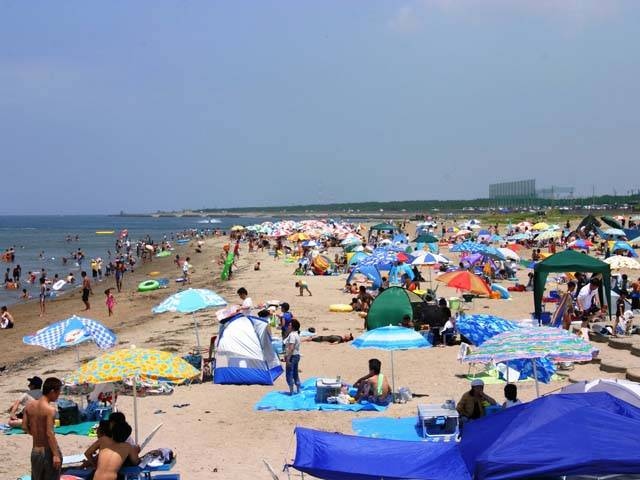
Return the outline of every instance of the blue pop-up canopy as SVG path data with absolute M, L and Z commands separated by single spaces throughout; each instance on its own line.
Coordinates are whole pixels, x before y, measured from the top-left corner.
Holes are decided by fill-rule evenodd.
M 295 429 L 297 447 L 293 467 L 320 479 L 333 480 L 398 480 L 411 479 L 438 480 L 442 479 L 471 480 L 463 461 L 457 452 L 457 446 L 454 442 L 450 443 L 432 444 L 362 437 L 318 431 L 299 427 Z
M 494 480 L 564 475 L 602 475 L 635 473 L 640 472 L 640 457 L 637 453 L 638 435 L 640 428 L 640 410 L 626 402 L 603 392 L 593 393 L 550 395 L 506 410 L 498 414 L 483 418 L 465 425 L 460 451 L 474 479 L 481 480 L 490 479 Z

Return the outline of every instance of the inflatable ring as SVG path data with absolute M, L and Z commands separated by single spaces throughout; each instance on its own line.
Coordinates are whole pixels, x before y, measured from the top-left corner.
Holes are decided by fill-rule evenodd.
M 504 287 L 501 285 L 496 284 L 492 284 L 491 287 L 492 293 L 498 293 L 499 295 L 500 296 L 496 298 L 506 299 L 510 299 L 510 294 L 508 290 Z M 492 297 L 493 299 L 493 294 Z
M 159 288 L 159 282 L 155 280 L 146 280 L 148 281 L 141 282 L 138 286 L 138 291 L 143 292 L 145 292 L 155 290 Z
M 160 275 L 161 272 L 157 271 L 152 271 L 147 274 L 150 276 L 155 276 Z
M 353 310 L 352 306 L 347 304 L 331 304 L 333 305 L 329 305 L 329 310 L 332 312 L 352 312 Z

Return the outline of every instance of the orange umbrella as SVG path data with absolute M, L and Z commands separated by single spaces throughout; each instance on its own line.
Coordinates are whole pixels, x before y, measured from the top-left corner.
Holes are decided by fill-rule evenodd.
M 461 270 L 443 274 L 437 277 L 436 280 L 444 283 L 448 286 L 461 290 L 468 291 L 472 293 L 491 295 L 491 290 L 482 278 L 466 270 Z
M 518 253 L 518 251 L 524 248 L 522 245 L 516 243 L 514 244 L 508 244 L 506 248 L 507 248 L 515 252 L 516 253 Z

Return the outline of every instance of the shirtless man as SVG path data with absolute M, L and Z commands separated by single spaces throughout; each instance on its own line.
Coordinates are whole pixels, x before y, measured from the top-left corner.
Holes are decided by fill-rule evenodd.
M 116 480 L 120 470 L 127 458 L 135 465 L 139 464 L 138 450 L 127 442 L 132 430 L 128 423 L 117 423 L 111 426 L 110 436 L 105 435 L 101 437 L 85 452 L 85 456 L 91 461 L 93 461 L 95 451 L 99 451 L 96 464 L 96 469 L 93 480 Z
M 357 389 L 355 400 L 366 400 L 380 404 L 385 404 L 391 402 L 391 389 L 385 376 L 381 372 L 381 364 L 380 360 L 374 358 L 369 360 L 369 373 L 355 382 L 354 385 Z
M 85 310 L 90 310 L 89 295 L 92 293 L 91 282 L 85 271 L 81 271 L 82 283 L 82 300 L 85 305 Z
M 62 461 L 62 454 L 55 437 L 54 428 L 56 409 L 49 404 L 58 400 L 62 384 L 60 380 L 52 377 L 45 380 L 42 389 L 42 397 L 35 401 L 29 402 L 23 412 L 22 429 L 33 437 L 33 445 L 31 455 L 31 480 L 59 480 Z

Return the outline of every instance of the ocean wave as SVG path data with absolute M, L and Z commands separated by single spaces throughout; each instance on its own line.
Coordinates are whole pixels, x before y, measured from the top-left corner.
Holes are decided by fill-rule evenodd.
M 198 221 L 197 223 L 202 224 L 215 224 L 222 223 L 221 220 L 213 218 L 211 219 L 206 219 Z

